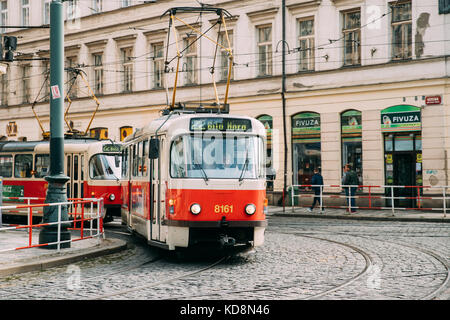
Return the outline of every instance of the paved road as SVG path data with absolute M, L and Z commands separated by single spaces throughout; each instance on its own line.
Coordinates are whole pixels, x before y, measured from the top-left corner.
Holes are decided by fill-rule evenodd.
M 446 223 L 356 221 L 270 216 L 264 246 L 252 253 L 221 260 L 216 257 L 178 260 L 172 256 L 162 255 L 160 251 L 148 247 L 142 242 L 132 237 L 118 224 L 109 224 L 108 236 L 120 237 L 130 242 L 130 249 L 114 254 L 38 273 L 32 272 L 0 279 L 0 295 L 4 300 L 15 299 L 183 299 L 203 300 L 254 299 L 283 300 L 306 299 L 348 299 L 352 300 L 373 299 L 450 299 L 448 267 L 450 263 L 450 225 Z

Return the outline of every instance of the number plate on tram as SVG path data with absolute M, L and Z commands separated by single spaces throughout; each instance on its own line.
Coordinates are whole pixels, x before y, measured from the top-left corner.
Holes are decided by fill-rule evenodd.
M 225 214 L 229 213 L 233 213 L 233 205 L 221 205 L 217 204 L 215 205 L 214 206 L 214 212 L 216 213 Z

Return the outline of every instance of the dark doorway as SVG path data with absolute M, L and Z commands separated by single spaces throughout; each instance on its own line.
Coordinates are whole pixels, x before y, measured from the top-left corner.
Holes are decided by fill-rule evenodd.
M 416 171 L 416 156 L 415 152 L 410 152 L 406 153 L 396 153 L 393 155 L 394 173 L 393 177 L 394 179 L 394 185 L 399 186 L 415 186 L 416 184 L 415 169 Z M 415 199 L 413 199 L 417 194 L 417 188 L 409 187 L 403 188 L 394 188 L 394 197 L 406 197 L 406 199 L 395 199 L 394 203 L 396 207 L 402 207 L 411 208 L 415 207 Z

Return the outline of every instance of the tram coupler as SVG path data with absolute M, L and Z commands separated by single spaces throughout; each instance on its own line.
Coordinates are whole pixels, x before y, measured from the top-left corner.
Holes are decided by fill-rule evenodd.
M 222 247 L 230 247 L 235 246 L 236 242 L 237 241 L 233 238 L 226 235 L 221 235 L 219 241 Z

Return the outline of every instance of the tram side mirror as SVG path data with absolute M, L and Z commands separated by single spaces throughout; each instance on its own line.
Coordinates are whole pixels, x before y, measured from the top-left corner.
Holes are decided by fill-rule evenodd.
M 157 159 L 159 156 L 159 139 L 153 138 L 150 139 L 149 150 L 149 158 L 152 159 Z

